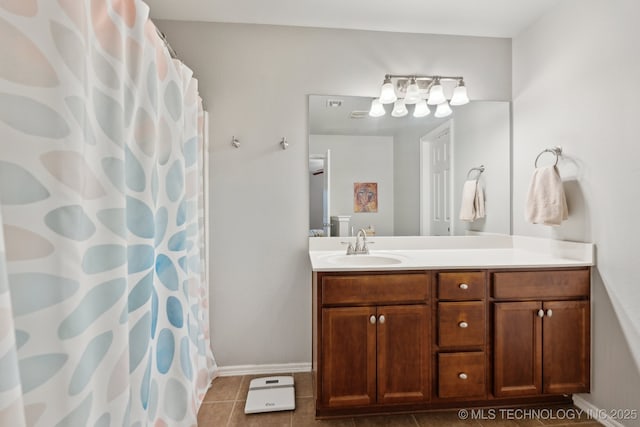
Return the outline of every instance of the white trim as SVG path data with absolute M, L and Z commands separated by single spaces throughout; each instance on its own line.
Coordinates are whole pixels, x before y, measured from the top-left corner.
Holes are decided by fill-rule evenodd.
M 217 375 L 221 376 L 253 375 L 283 373 L 306 372 L 311 372 L 311 363 L 286 363 L 284 364 L 247 365 L 241 365 L 218 367 Z
M 615 420 L 607 416 L 607 410 L 601 409 L 592 404 L 592 403 L 577 395 L 573 395 L 572 397 L 574 405 L 588 414 L 591 414 L 594 420 L 608 427 L 624 427 L 624 425 Z

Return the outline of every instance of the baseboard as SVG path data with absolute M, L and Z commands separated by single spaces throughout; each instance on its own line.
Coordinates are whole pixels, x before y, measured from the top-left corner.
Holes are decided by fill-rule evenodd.
M 608 427 L 623 427 L 625 426 L 607 415 L 607 410 L 601 409 L 597 407 L 583 398 L 577 395 L 573 395 L 572 397 L 574 405 L 585 412 L 597 421 L 602 424 Z
M 311 363 L 290 363 L 286 364 L 276 364 L 254 365 L 241 365 L 218 367 L 217 376 L 223 376 L 253 375 L 270 374 L 290 373 L 299 372 L 307 372 L 311 371 Z

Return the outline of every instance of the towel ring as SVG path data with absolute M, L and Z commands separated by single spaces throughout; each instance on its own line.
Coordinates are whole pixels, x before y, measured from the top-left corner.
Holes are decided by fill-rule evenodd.
M 556 166 L 558 162 L 559 158 L 562 154 L 562 147 L 558 146 L 557 146 L 553 148 L 548 148 L 539 153 L 535 160 L 534 165 L 535 168 L 538 168 L 537 163 L 540 157 L 545 153 L 551 153 L 555 155 L 555 162 L 553 166 Z
M 474 167 L 469 170 L 467 174 L 467 180 L 468 180 L 472 172 L 477 171 L 478 173 L 476 180 L 478 180 L 480 176 L 485 170 L 485 169 L 484 165 L 480 165 L 479 167 Z

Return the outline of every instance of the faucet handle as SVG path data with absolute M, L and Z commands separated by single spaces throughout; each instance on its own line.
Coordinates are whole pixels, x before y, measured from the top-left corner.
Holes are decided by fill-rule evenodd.
M 349 255 L 351 255 L 355 253 L 355 250 L 351 242 L 345 242 L 341 241 L 340 243 L 343 245 L 348 245 L 346 254 Z

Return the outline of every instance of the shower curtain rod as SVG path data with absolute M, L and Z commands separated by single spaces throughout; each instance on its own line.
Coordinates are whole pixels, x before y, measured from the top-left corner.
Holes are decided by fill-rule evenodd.
M 160 31 L 158 27 L 154 24 L 157 33 L 165 45 L 172 59 L 179 59 L 176 52 L 169 43 L 164 33 Z

